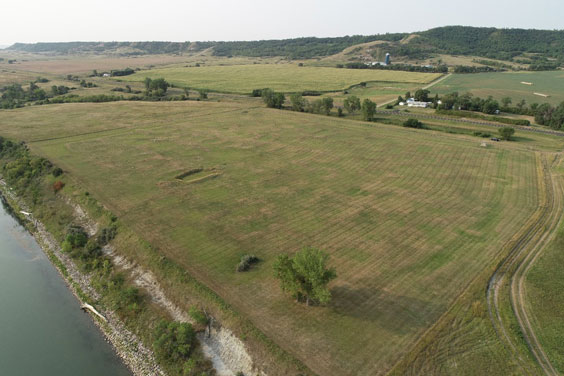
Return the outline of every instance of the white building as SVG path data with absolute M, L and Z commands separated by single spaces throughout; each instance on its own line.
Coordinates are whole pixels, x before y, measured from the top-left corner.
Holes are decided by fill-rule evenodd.
M 429 107 L 432 103 L 433 102 L 427 102 L 417 101 L 413 98 L 409 98 L 406 102 L 408 107 L 412 107 L 425 108 Z

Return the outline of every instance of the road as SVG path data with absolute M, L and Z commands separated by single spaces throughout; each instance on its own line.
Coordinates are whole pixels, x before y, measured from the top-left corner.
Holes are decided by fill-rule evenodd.
M 541 166 L 538 171 L 542 177 L 542 185 L 544 189 L 544 199 L 536 214 L 523 232 L 513 243 L 506 258 L 500 263 L 490 279 L 487 289 L 487 301 L 490 318 L 499 337 L 506 345 L 524 374 L 537 374 L 538 370 L 529 363 L 519 349 L 518 341 L 510 332 L 511 323 L 507 316 L 507 307 L 503 310 L 503 300 L 510 300 L 512 313 L 519 326 L 523 338 L 527 346 L 545 375 L 558 375 L 535 334 L 530 321 L 525 299 L 524 283 L 526 275 L 535 261 L 552 238 L 562 216 L 562 193 L 560 185 L 551 171 L 551 167 L 545 156 L 541 154 Z
M 452 75 L 452 73 L 447 73 L 449 74 L 444 75 L 438 79 L 430 83 L 423 87 L 421 88 L 424 90 L 428 89 L 442 81 L 446 79 Z M 378 106 L 383 107 L 389 104 L 396 102 L 397 99 L 393 99 L 386 102 L 378 104 Z

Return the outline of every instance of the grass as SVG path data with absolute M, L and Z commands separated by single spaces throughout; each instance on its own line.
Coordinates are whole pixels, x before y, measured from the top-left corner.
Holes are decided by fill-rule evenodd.
M 562 250 L 564 243 L 564 225 L 561 223 L 552 241 L 541 254 L 527 275 L 525 286 L 527 307 L 531 317 L 533 328 L 543 348 L 556 370 L 560 373 L 564 373 L 564 357 L 561 350 L 564 345 L 564 317 L 562 310 L 564 303 L 564 278 L 562 271 L 564 264 L 564 257 Z M 563 170 L 560 166 L 559 171 L 561 178 Z
M 441 316 L 472 279 L 489 267 L 504 243 L 519 230 L 537 206 L 536 160 L 533 152 L 517 143 L 501 143 L 484 150 L 475 137 L 435 132 L 252 107 L 234 103 L 172 102 L 168 103 L 122 103 L 55 105 L 0 112 L 0 134 L 28 141 L 32 151 L 45 156 L 71 174 L 81 185 L 156 249 L 220 295 L 283 348 L 291 352 L 319 375 L 382 374 L 406 354 L 417 339 Z M 281 252 L 292 253 L 309 244 L 330 252 L 339 277 L 331 286 L 334 298 L 330 306 L 306 308 L 282 294 L 272 275 L 272 261 Z M 189 185 L 174 178 L 182 173 L 199 167 L 222 171 L 216 178 Z M 254 254 L 264 261 L 247 273 L 235 273 L 235 267 L 245 253 Z M 173 291 L 175 281 L 167 281 Z
M 461 94 L 465 92 L 470 92 L 475 95 L 484 98 L 490 95 L 499 100 L 504 97 L 511 97 L 514 105 L 522 99 L 525 99 L 528 104 L 535 103 L 550 103 L 554 105 L 558 104 L 564 100 L 564 71 L 550 71 L 548 72 L 514 72 L 467 74 L 454 74 L 431 88 L 432 96 L 436 93 L 440 95 L 457 91 Z M 550 95 L 546 98 L 534 94 L 535 92 Z M 529 82 L 534 85 L 525 85 L 520 82 Z
M 7 63 L 6 67 L 0 66 L 0 88 L 6 86 L 10 85 L 14 83 L 18 83 L 23 85 L 28 84 L 32 81 L 35 81 L 39 75 L 32 72 L 19 71 L 11 69 L 10 70 Z
M 306 90 L 312 90 L 325 92 L 342 90 L 359 83 L 372 81 L 409 83 L 414 84 L 425 84 L 437 78 L 439 74 L 366 70 L 360 70 L 299 66 L 295 64 L 250 64 L 245 65 L 188 67 L 180 67 L 156 69 L 141 71 L 133 75 L 121 78 L 127 81 L 143 81 L 145 77 L 156 78 L 162 77 L 175 85 L 189 87 L 195 89 L 206 89 L 221 92 L 249 94 L 255 89 L 269 87 L 276 91 L 289 92 L 300 92 Z

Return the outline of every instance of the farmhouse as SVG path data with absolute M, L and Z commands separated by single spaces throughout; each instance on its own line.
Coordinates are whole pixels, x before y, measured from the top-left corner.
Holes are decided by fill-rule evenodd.
M 409 107 L 427 108 L 428 107 L 433 103 L 431 102 L 416 101 L 414 98 L 408 98 L 404 104 L 404 102 L 400 102 L 399 105 L 402 106 L 406 105 Z

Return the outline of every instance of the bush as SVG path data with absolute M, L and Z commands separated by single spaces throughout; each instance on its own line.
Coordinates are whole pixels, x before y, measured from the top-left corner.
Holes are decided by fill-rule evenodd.
M 53 183 L 53 189 L 55 193 L 59 192 L 65 185 L 62 181 L 58 180 Z
M 89 239 L 86 244 L 80 251 L 78 254 L 82 260 L 86 261 L 100 256 L 102 255 L 102 252 L 100 247 L 98 243 L 92 239 Z
M 57 177 L 63 174 L 63 170 L 61 168 L 57 167 L 53 169 L 52 174 L 55 177 Z
M 158 359 L 167 361 L 176 362 L 184 360 L 188 360 L 189 356 L 195 345 L 195 332 L 192 326 L 188 323 L 169 322 L 163 319 L 157 326 L 153 333 L 154 340 L 153 345 L 154 352 Z
M 423 123 L 414 118 L 408 118 L 403 124 L 404 128 L 405 127 L 420 129 L 424 128 Z
M 254 89 L 251 94 L 251 97 L 261 97 L 262 95 L 262 93 L 263 89 Z
M 194 306 L 191 306 L 188 312 L 188 314 L 196 323 L 206 326 L 209 322 L 209 321 L 205 313 L 201 310 Z
M 321 96 L 321 92 L 317 91 L 304 91 L 300 94 L 302 94 L 302 96 Z
M 84 229 L 80 226 L 76 225 L 71 225 L 67 228 L 65 240 L 70 244 L 72 248 L 82 247 L 85 246 L 88 240 L 88 236 Z
M 479 137 L 486 138 L 490 138 L 492 134 L 483 132 L 475 131 L 477 132 L 473 132 L 473 135 Z
M 113 226 L 103 228 L 98 235 L 96 240 L 99 246 L 103 247 L 104 246 L 109 243 L 112 239 L 114 239 L 117 233 L 117 229 L 115 225 L 111 225 Z
M 61 245 L 62 247 L 62 252 L 66 253 L 70 253 L 72 250 L 72 245 L 68 240 L 64 240 Z
M 248 271 L 251 267 L 255 263 L 259 262 L 259 258 L 253 255 L 249 255 L 247 254 L 242 256 L 240 262 L 237 266 L 236 270 L 238 271 L 236 272 L 241 272 Z

